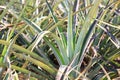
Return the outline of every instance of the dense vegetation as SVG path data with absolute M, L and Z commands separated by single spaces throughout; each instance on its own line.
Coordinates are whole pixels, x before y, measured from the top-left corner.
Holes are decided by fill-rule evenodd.
M 120 80 L 120 0 L 0 0 L 0 80 Z

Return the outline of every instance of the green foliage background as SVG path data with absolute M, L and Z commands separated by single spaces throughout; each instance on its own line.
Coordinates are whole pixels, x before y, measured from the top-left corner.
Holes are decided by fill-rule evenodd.
M 33 80 L 85 80 L 83 79 L 90 80 L 115 80 L 120 79 L 120 0 L 0 0 L 0 80 L 28 80 L 26 79 Z

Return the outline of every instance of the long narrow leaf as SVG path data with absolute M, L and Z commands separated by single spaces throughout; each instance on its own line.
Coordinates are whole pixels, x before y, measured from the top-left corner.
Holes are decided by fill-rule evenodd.
M 72 19 L 72 12 L 73 14 L 72 9 L 71 3 L 72 5 L 71 1 L 69 5 L 68 3 L 69 8 L 68 13 L 68 20 L 67 33 L 67 54 L 70 60 L 72 59 L 73 55 L 74 46 L 73 43 L 73 26 L 72 22 L 73 24 Z

